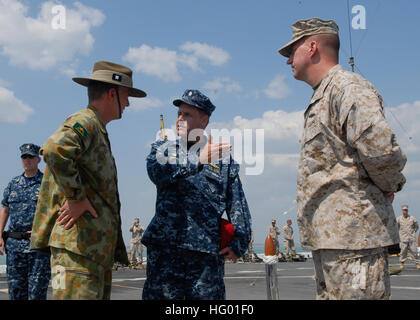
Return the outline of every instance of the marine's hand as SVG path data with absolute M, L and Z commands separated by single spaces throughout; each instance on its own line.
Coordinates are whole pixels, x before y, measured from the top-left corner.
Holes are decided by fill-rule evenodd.
M 394 192 L 386 192 L 386 196 L 387 196 L 391 203 L 393 202 L 395 194 L 394 196 Z
M 70 229 L 80 216 L 87 211 L 94 217 L 97 218 L 98 216 L 95 210 L 87 198 L 82 201 L 66 201 L 64 205 L 60 209 L 60 215 L 57 220 L 60 225 L 65 225 L 66 230 Z
M 230 248 L 227 247 L 223 249 L 218 253 L 223 256 L 224 256 L 225 259 L 228 259 L 237 260 L 238 258 L 235 254 Z
M 232 149 L 232 145 L 224 142 L 212 143 L 212 136 L 210 135 L 206 145 L 204 147 L 200 153 L 199 159 L 199 163 L 202 164 L 206 164 L 217 161 L 218 160 L 226 156 Z

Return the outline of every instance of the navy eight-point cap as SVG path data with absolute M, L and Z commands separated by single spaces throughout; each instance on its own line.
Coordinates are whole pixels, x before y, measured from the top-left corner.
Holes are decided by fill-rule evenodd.
M 25 155 L 38 156 L 39 156 L 39 153 L 40 147 L 36 145 L 31 143 L 26 143 L 28 144 L 24 144 L 19 148 L 21 152 L 21 157 Z
M 201 93 L 199 90 L 187 89 L 182 96 L 182 97 L 173 101 L 173 104 L 178 107 L 182 104 L 180 103 L 185 103 L 195 107 L 204 111 L 207 115 L 211 116 L 212 112 L 214 111 L 216 107 L 213 104 L 208 97 Z

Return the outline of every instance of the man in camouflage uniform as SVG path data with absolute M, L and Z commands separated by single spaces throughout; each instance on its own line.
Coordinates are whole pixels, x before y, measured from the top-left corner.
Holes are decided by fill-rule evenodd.
M 404 269 L 404 264 L 407 259 L 407 255 L 408 253 L 412 255 L 416 263 L 416 268 L 420 270 L 420 263 L 417 251 L 416 234 L 419 228 L 416 218 L 408 214 L 408 206 L 403 204 L 402 209 L 402 215 L 397 218 L 397 223 L 399 231 L 400 241 L 400 265 L 401 269 Z
M 134 221 L 133 225 L 131 226 L 129 230 L 132 234 L 132 238 L 130 243 L 131 247 L 130 251 L 131 263 L 136 266 L 137 262 L 141 264 L 143 263 L 143 248 L 141 240 L 144 229 L 139 223 L 139 218 L 135 218 Z M 136 261 L 136 253 L 138 253 L 138 258 Z
M 394 194 L 402 189 L 405 179 L 401 172 L 405 166 L 406 158 L 396 141 L 395 136 L 384 117 L 383 101 L 381 96 L 370 82 L 355 73 L 344 71 L 338 63 L 339 42 L 338 27 L 335 22 L 314 18 L 296 22 L 292 27 L 293 33 L 292 40 L 278 51 L 288 59 L 287 64 L 291 65 L 294 77 L 307 83 L 315 90 L 304 115 L 304 128 L 301 140 L 301 156 L 298 168 L 297 190 L 298 222 L 302 247 L 313 251 L 316 276 L 318 299 L 388 299 L 390 295 L 390 279 L 388 269 L 387 247 L 399 242 L 398 229 L 392 206 Z
M 280 247 L 278 237 L 279 234 L 280 236 L 280 231 L 278 227 L 276 225 L 276 220 L 274 219 L 272 219 L 272 224 L 269 228 L 269 233 L 273 241 L 275 247 L 276 253 L 274 254 L 279 255 L 280 251 Z
M 34 251 L 29 249 L 30 240 L 32 225 L 43 174 L 38 168 L 40 162 L 39 151 L 40 147 L 31 143 L 20 146 L 22 164 L 24 170 L 23 174 L 12 179 L 4 191 L 2 203 L 3 206 L 0 212 L 0 254 L 1 256 L 6 248 L 7 256 L 7 275 L 9 294 L 10 300 L 46 300 L 48 287 L 50 278 L 50 254 Z M 10 221 L 8 231 L 3 232 L 9 217 Z
M 288 219 L 287 224 L 283 227 L 284 243 L 286 259 L 290 260 L 292 257 L 296 255 L 294 240 L 293 229 L 291 225 L 292 225 L 292 220 Z M 292 255 L 290 255 L 290 250 L 291 252 Z
M 128 265 L 128 260 L 121 230 L 120 203 L 118 189 L 116 165 L 112 154 L 106 126 L 112 120 L 120 119 L 125 108 L 129 104 L 128 97 L 143 97 L 147 94 L 132 86 L 132 72 L 129 68 L 109 62 L 100 61 L 95 64 L 90 78 L 73 78 L 74 82 L 88 87 L 89 107 L 77 112 L 66 119 L 56 132 L 52 134 L 42 148 L 41 152 L 47 165 L 42 183 L 32 231 L 31 249 L 51 250 L 53 299 L 110 299 L 113 261 Z
M 149 176 L 157 189 L 156 211 L 141 240 L 147 247 L 147 278 L 144 285 L 142 298 L 146 300 L 155 299 L 209 299 L 216 300 L 225 299 L 224 272 L 224 259 L 236 259 L 244 254 L 250 241 L 251 219 L 248 207 L 239 176 L 239 166 L 230 156 L 223 158 L 224 153 L 229 154 L 231 146 L 225 143 L 212 143 L 211 135 L 207 141 L 203 132 L 215 107 L 207 97 L 197 90 L 186 90 L 182 97 L 172 102 L 179 108 L 176 123 L 178 138 L 174 140 L 159 140 L 152 144 L 151 152 L 147 158 L 147 168 Z M 224 248 L 220 248 L 221 232 L 221 218 L 225 210 L 235 229 L 233 240 Z

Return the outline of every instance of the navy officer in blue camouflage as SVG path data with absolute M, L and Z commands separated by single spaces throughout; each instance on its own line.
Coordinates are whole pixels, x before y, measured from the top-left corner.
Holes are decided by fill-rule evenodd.
M 223 142 L 213 143 L 210 135 L 209 140 L 205 136 L 204 131 L 215 108 L 209 98 L 197 90 L 186 90 L 181 98 L 172 102 L 179 109 L 176 124 L 178 138 L 172 141 L 160 139 L 152 144 L 151 152 L 147 158 L 147 170 L 150 178 L 157 188 L 156 211 L 142 238 L 142 243 L 147 246 L 147 278 L 144 285 L 142 300 L 222 300 L 226 298 L 224 280 L 224 259 L 236 259 L 242 256 L 248 248 L 251 232 L 251 217 L 239 176 L 239 164 L 235 163 L 230 155 L 231 145 Z M 220 236 L 221 218 L 225 211 L 235 230 L 233 240 L 224 248 L 220 248 Z
M 7 276 L 9 293 L 10 300 L 46 300 L 48 287 L 50 279 L 50 254 L 38 252 L 29 249 L 31 231 L 41 183 L 44 174 L 38 168 L 40 161 L 39 152 L 40 146 L 29 143 L 20 146 L 21 156 L 21 160 L 24 170 L 23 174 L 12 179 L 5 189 L 2 202 L 2 208 L 0 211 L 0 256 L 6 251 Z M 3 231 L 10 216 L 8 231 L 4 232 Z

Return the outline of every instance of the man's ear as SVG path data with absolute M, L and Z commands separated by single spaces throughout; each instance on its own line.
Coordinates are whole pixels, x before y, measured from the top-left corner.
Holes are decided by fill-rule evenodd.
M 310 55 L 311 58 L 316 54 L 319 48 L 318 46 L 318 42 L 314 40 L 312 40 L 309 45 Z
M 209 122 L 209 116 L 206 114 L 202 116 L 201 119 L 202 128 L 206 128 Z

